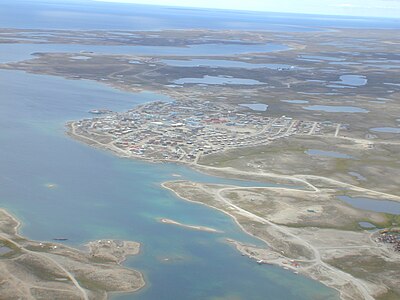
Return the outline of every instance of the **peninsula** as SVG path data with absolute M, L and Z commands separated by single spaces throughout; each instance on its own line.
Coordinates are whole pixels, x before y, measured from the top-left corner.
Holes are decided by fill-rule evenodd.
M 107 299 L 110 292 L 132 292 L 141 289 L 145 284 L 142 274 L 135 270 L 124 268 L 120 264 L 129 255 L 138 255 L 140 245 L 136 242 L 113 240 L 100 240 L 91 242 L 87 245 L 88 251 L 81 251 L 59 243 L 30 241 L 17 234 L 21 224 L 4 209 L 0 209 L 0 280 L 1 298 L 6 299 L 20 298 L 25 299 Z
M 339 292 L 341 299 L 362 300 L 366 299 L 393 300 L 400 298 L 399 213 L 392 209 L 382 210 L 367 207 L 365 203 L 371 201 L 381 208 L 388 202 L 393 208 L 399 205 L 400 133 L 400 81 L 399 36 L 395 30 L 330 29 L 313 32 L 258 32 L 204 30 L 139 32 L 14 30 L 3 30 L 0 35 L 10 43 L 25 43 L 24 37 L 38 43 L 84 44 L 88 49 L 79 51 L 41 51 L 23 61 L 0 64 L 0 68 L 65 77 L 74 80 L 84 79 L 93 80 L 130 92 L 150 91 L 160 93 L 170 100 L 145 103 L 124 111 L 113 112 L 106 107 L 92 107 L 88 116 L 66 123 L 67 134 L 80 142 L 112 152 L 123 157 L 154 162 L 170 162 L 183 164 L 205 173 L 222 177 L 257 182 L 254 186 L 219 185 L 180 180 L 162 183 L 164 187 L 183 199 L 218 209 L 233 218 L 242 230 L 264 242 L 264 247 L 229 240 L 243 255 L 243 259 L 251 259 L 265 268 L 272 264 L 317 280 Z M 90 255 L 71 250 L 75 258 L 83 260 L 93 268 L 101 268 L 96 262 L 105 260 L 123 274 L 123 280 L 132 280 L 121 286 L 103 287 L 113 281 L 93 285 L 102 287 L 99 291 L 90 291 L 91 284 L 83 285 L 88 279 L 66 278 L 72 293 L 93 293 L 102 297 L 109 291 L 139 289 L 144 283 L 138 272 L 127 270 L 118 265 L 126 255 L 135 252 L 133 244 L 109 240 L 89 243 Z M 117 46 L 154 46 L 151 53 L 102 53 L 94 51 L 98 45 Z M 245 52 L 200 53 L 193 50 L 198 45 L 211 45 L 216 48 L 230 45 L 247 47 Z M 61 264 L 67 259 L 55 255 L 66 248 L 57 244 L 50 244 L 51 252 L 44 254 Z M 163 218 L 162 223 L 178 225 L 184 228 L 213 231 L 202 226 L 187 225 Z M 164 52 L 158 46 L 174 47 L 173 54 Z M 17 244 L 6 247 L 20 251 Z M 73 260 L 65 250 L 61 255 Z M 353 204 L 357 198 L 362 205 Z

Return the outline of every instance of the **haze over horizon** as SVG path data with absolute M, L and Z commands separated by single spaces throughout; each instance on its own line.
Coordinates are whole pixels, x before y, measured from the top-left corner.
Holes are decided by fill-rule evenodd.
M 323 2 L 316 0 L 305 0 L 301 1 L 289 0 L 274 1 L 252 0 L 245 1 L 233 0 L 221 0 L 217 2 L 210 0 L 192 0 L 190 1 L 176 0 L 92 0 L 100 2 L 125 3 L 184 7 L 199 8 L 207 8 L 252 11 L 271 12 L 310 14 L 332 15 L 343 16 L 368 17 L 374 17 L 393 18 L 400 19 L 400 0 L 327 0 Z

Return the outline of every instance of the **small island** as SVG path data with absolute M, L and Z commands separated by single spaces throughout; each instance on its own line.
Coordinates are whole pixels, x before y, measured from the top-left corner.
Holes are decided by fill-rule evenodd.
M 19 235 L 18 230 L 22 224 L 4 209 L 0 209 L 0 275 L 1 295 L 2 299 L 94 299 L 107 299 L 110 292 L 134 292 L 145 286 L 145 282 L 141 273 L 135 270 L 128 269 L 120 265 L 128 255 L 137 255 L 141 244 L 135 242 L 112 240 L 100 240 L 88 243 L 88 252 L 78 250 L 58 243 L 31 241 Z

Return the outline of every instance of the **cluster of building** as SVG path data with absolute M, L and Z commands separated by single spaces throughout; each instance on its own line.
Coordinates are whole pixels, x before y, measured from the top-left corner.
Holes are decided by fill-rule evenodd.
M 296 134 L 305 134 L 303 135 L 333 133 L 337 125 L 329 122 L 324 123 L 295 120 L 287 116 L 275 117 L 269 117 L 263 112 L 258 112 L 244 107 L 218 103 L 184 100 L 186 101 L 160 102 L 154 102 L 142 105 L 123 113 L 109 113 L 90 119 L 86 119 L 72 123 L 76 135 L 91 139 L 101 144 L 106 144 L 129 156 L 140 157 L 146 159 L 191 162 L 197 162 L 200 156 L 221 152 L 242 147 L 250 147 L 267 144 L 277 139 Z
M 399 252 L 400 252 L 400 230 L 398 231 L 391 231 L 385 230 L 381 232 L 380 233 L 380 234 L 375 241 L 385 243 L 392 244 L 394 251 Z

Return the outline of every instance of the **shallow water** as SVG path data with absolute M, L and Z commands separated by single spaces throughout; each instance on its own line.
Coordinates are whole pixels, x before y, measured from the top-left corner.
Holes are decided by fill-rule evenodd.
M 32 75 L 20 72 L 0 71 L 0 169 L 0 206 L 7 208 L 23 222 L 22 233 L 31 239 L 46 240 L 61 236 L 69 238 L 67 244 L 78 247 L 89 240 L 108 238 L 136 240 L 143 244 L 141 254 L 126 261 L 127 266 L 137 268 L 145 274 L 148 286 L 138 294 L 113 296 L 119 299 L 197 299 L 213 298 L 250 299 L 338 299 L 338 293 L 312 280 L 275 267 L 261 266 L 243 257 L 223 240 L 227 237 L 256 244 L 261 242 L 243 233 L 229 217 L 212 209 L 180 200 L 168 191 L 161 188 L 160 183 L 167 180 L 186 179 L 203 182 L 243 185 L 256 185 L 260 183 L 231 180 L 204 175 L 177 164 L 154 164 L 118 158 L 107 152 L 89 147 L 67 137 L 64 133 L 64 122 L 92 116 L 87 112 L 92 109 L 106 108 L 116 111 L 122 111 L 140 103 L 157 100 L 172 100 L 165 96 L 152 93 L 128 94 L 88 81 L 73 81 L 55 77 Z M 331 24 L 354 25 L 377 27 L 372 20 L 359 22 L 351 18 L 309 17 L 290 17 L 286 14 L 268 14 L 135 6 L 122 4 L 96 3 L 83 0 L 68 3 L 41 1 L 7 1 L 0 8 L 0 26 L 8 28 L 112 29 L 151 30 L 172 28 L 253 29 L 295 31 L 323 30 L 317 27 Z M 201 55 L 230 55 L 251 52 L 268 52 L 288 49 L 282 45 L 201 45 L 184 48 L 168 47 L 90 46 L 70 45 L 0 45 L 0 63 L 32 58 L 31 52 L 70 52 L 91 51 L 118 54 Z M 156 218 L 170 218 L 183 223 L 213 227 L 225 233 L 212 234 L 159 223 Z M 391 26 L 397 22 L 385 21 L 382 26 Z M 170 258 L 170 263 L 165 263 L 164 258 Z
M 127 260 L 126 265 L 144 271 L 148 284 L 147 288 L 137 294 L 115 297 L 123 299 L 203 299 L 209 297 L 236 297 L 256 299 L 337 299 L 337 293 L 314 281 L 274 267 L 261 266 L 243 256 L 223 241 L 227 237 L 250 243 L 261 244 L 261 242 L 243 233 L 231 219 L 221 212 L 180 200 L 168 191 L 160 187 L 161 182 L 178 178 L 204 182 L 250 185 L 255 184 L 208 176 L 176 164 L 154 164 L 119 158 L 107 152 L 87 146 L 71 139 L 64 134 L 64 123 L 68 120 L 90 117 L 89 110 L 95 108 L 106 108 L 116 111 L 126 110 L 137 104 L 166 97 L 152 93 L 131 94 L 118 91 L 94 82 L 70 80 L 48 76 L 42 76 L 13 71 L 0 71 L 0 125 L 2 129 L 0 133 L 0 206 L 5 207 L 23 222 L 22 234 L 32 239 L 47 240 L 62 236 L 68 238 L 67 244 L 78 247 L 90 240 L 105 238 L 136 240 L 143 244 L 141 255 Z M 224 232 L 216 234 L 191 230 L 158 222 L 157 218 L 169 218 L 184 223 L 213 227 Z M 163 263 L 163 258 L 171 258 L 170 263 Z

